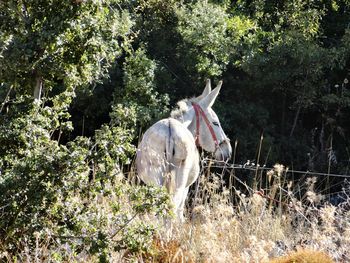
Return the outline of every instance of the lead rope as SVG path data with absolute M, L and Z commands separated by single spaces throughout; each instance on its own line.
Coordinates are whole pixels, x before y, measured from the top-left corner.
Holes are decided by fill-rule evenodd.
M 172 154 L 170 145 L 171 147 L 172 132 L 170 119 L 168 119 L 168 130 L 169 134 L 168 141 L 166 142 L 168 145 L 168 150 L 166 150 L 165 155 L 166 153 L 165 159 L 166 157 L 166 168 L 165 179 L 163 183 L 163 187 L 164 185 L 168 192 L 169 193 L 171 193 L 172 189 L 171 188 L 172 184 L 171 183 L 171 175 L 172 165 L 170 161 L 170 155 Z
M 196 121 L 196 129 L 195 142 L 197 146 L 201 146 L 199 144 L 199 135 L 200 125 L 199 116 L 200 118 L 198 107 L 200 105 L 193 103 L 192 104 L 192 105 L 195 111 Z

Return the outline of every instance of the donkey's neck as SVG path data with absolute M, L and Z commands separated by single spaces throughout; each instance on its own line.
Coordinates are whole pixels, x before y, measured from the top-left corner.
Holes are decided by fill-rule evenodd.
M 193 110 L 190 111 L 192 112 L 188 112 L 185 114 L 180 116 L 176 116 L 176 117 L 173 116 L 171 117 L 177 120 L 183 124 L 186 128 L 190 129 L 190 128 L 194 122 L 195 115 L 193 111 L 192 113 Z
M 172 111 L 171 113 L 171 117 L 179 121 L 194 134 L 194 132 L 191 127 L 193 126 L 194 121 L 195 117 L 195 113 L 193 108 L 192 103 L 196 99 L 186 99 L 182 100 L 177 103 L 177 108 Z

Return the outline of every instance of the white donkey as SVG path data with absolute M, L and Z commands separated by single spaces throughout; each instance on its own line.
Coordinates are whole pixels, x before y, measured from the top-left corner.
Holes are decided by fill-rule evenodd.
M 147 184 L 152 184 L 166 187 L 171 197 L 177 217 L 180 221 L 184 220 L 183 213 L 185 202 L 190 185 L 193 184 L 199 175 L 199 154 L 196 146 L 198 146 L 213 154 L 217 160 L 223 161 L 230 158 L 232 150 L 229 140 L 222 129 L 219 120 L 217 116 L 211 107 L 219 93 L 222 84 L 221 80 L 212 92 L 210 80 L 207 80 L 206 86 L 203 92 L 199 97 L 188 100 L 186 99 L 178 102 L 178 109 L 172 112 L 170 118 L 164 119 L 159 121 L 149 128 L 144 135 L 138 149 L 136 161 L 138 174 L 141 179 Z

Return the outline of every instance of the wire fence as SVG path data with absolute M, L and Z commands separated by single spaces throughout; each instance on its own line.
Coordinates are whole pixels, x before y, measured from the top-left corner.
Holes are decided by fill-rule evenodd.
M 202 162 L 202 167 L 208 167 L 229 169 L 238 170 L 246 170 L 258 172 L 261 171 L 269 171 L 275 169 L 272 167 L 266 167 L 265 165 L 261 166 L 258 164 L 251 163 L 248 161 L 244 164 L 231 164 L 227 162 L 222 162 L 208 158 L 204 158 Z M 325 173 L 310 171 L 305 171 L 289 169 L 287 166 L 286 168 L 284 168 L 283 172 L 287 174 L 298 174 L 307 175 L 324 176 L 335 177 L 346 178 L 350 178 L 350 174 L 343 174 Z M 209 165 L 207 164 L 212 163 Z
M 267 182 L 268 172 L 273 170 L 275 173 L 278 168 L 282 177 L 287 178 L 287 174 L 294 175 L 298 174 L 301 176 L 292 183 L 294 184 L 305 183 L 305 178 L 310 177 L 315 177 L 319 179 L 318 181 L 327 185 L 321 189 L 317 189 L 317 192 L 329 198 L 333 196 L 344 193 L 343 187 L 338 187 L 339 186 L 344 186 L 349 184 L 350 175 L 346 174 L 323 173 L 319 172 L 295 170 L 279 165 L 279 167 L 270 167 L 257 165 L 248 161 L 244 164 L 237 164 L 225 162 L 219 162 L 216 160 L 208 158 L 203 158 L 201 164 L 201 174 L 205 173 L 204 171 L 210 171 L 211 168 L 218 168 L 222 170 L 220 176 L 223 182 L 226 180 L 225 186 L 229 188 L 230 192 L 235 191 L 239 185 L 234 184 L 237 183 L 241 185 L 250 193 L 256 193 L 268 199 L 271 199 L 266 193 L 270 191 L 272 186 L 270 183 L 264 185 L 268 188 L 258 187 L 258 186 L 264 175 Z M 236 174 L 236 170 L 248 171 L 252 173 L 250 177 L 244 178 L 244 176 Z M 284 180 L 285 185 L 281 184 L 277 185 L 280 192 L 289 192 L 284 188 L 291 180 Z M 339 178 L 336 183 L 331 184 L 329 179 L 330 177 Z M 256 185 L 254 186 L 250 180 L 255 180 Z M 196 191 L 198 191 L 199 183 L 197 180 Z M 229 177 L 226 177 L 228 173 Z M 234 180 L 235 183 L 232 182 Z M 331 188 L 333 188 L 331 192 Z M 334 189 L 338 188 L 338 190 Z

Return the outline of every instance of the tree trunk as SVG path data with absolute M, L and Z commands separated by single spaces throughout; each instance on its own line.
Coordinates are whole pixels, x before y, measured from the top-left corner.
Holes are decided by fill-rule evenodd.
M 297 124 L 297 122 L 299 118 L 301 107 L 301 105 L 299 105 L 295 116 L 292 128 L 290 132 L 289 138 L 290 136 L 290 138 L 292 137 Z
M 37 78 L 36 76 L 36 81 L 34 89 L 34 95 L 33 93 L 34 99 L 39 100 L 41 99 L 42 92 L 43 82 L 41 77 L 39 75 Z
M 280 134 L 283 135 L 284 135 L 285 131 L 285 122 L 286 108 L 285 110 L 286 106 L 286 100 L 287 96 L 284 92 L 283 94 L 282 103 L 282 112 L 281 119 Z

